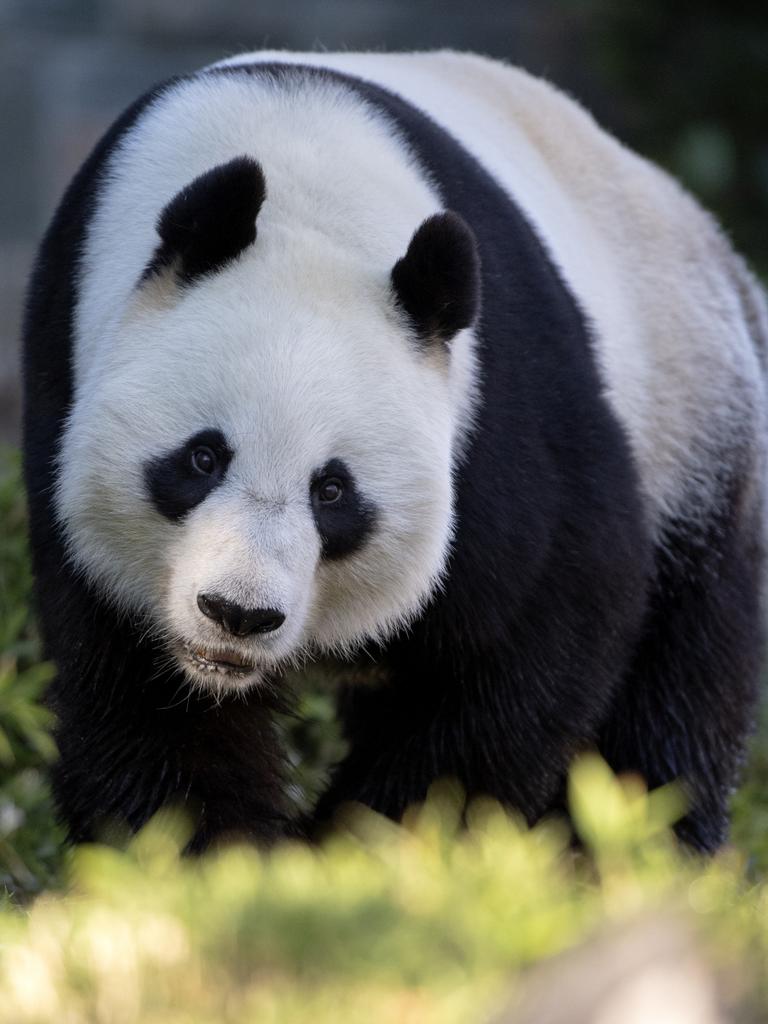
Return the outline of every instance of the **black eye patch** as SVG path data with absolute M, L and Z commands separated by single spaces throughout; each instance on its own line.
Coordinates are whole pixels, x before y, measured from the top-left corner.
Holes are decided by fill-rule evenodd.
M 361 548 L 374 528 L 376 520 L 376 509 L 358 490 L 354 478 L 344 462 L 334 458 L 313 474 L 310 490 L 311 503 L 316 525 L 322 541 L 322 555 L 328 559 L 337 559 L 352 554 Z
M 199 504 L 223 481 L 233 454 L 220 430 L 209 429 L 197 433 L 175 450 L 147 461 L 144 467 L 144 480 L 151 500 L 159 512 L 168 519 L 177 521 Z

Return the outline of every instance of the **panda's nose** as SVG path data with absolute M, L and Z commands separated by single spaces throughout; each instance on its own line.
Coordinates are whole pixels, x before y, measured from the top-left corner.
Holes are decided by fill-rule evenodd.
M 198 607 L 205 616 L 216 622 L 232 635 L 242 637 L 257 633 L 267 633 L 277 630 L 285 620 L 285 615 L 280 610 L 269 608 L 259 608 L 249 609 L 227 600 L 217 594 L 201 594 L 197 598 Z

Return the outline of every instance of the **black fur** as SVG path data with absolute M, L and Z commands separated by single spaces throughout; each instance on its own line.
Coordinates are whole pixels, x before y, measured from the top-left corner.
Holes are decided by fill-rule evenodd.
M 450 209 L 471 227 L 480 257 L 483 311 L 479 327 L 480 393 L 474 430 L 456 475 L 456 532 L 446 585 L 412 627 L 376 653 L 387 685 L 344 692 L 341 708 L 351 745 L 316 813 L 324 821 L 343 800 L 356 799 L 396 818 L 441 775 L 456 776 L 470 794 L 489 793 L 534 820 L 560 802 L 568 764 L 575 752 L 598 743 L 614 767 L 639 769 L 654 785 L 682 777 L 693 802 L 680 834 L 699 848 L 713 849 L 723 838 L 728 790 L 733 783 L 755 694 L 761 634 L 756 581 L 763 559 L 745 473 L 734 472 L 721 507 L 705 532 L 693 534 L 687 522 L 659 524 L 665 542 L 654 550 L 629 444 L 604 397 L 585 318 L 524 215 L 488 174 L 450 135 L 413 107 L 379 87 L 334 72 L 280 65 L 256 65 L 206 73 L 270 75 L 276 82 L 306 75 L 342 83 L 392 122 Z M 214 707 L 188 696 L 177 673 L 160 671 L 161 654 L 136 625 L 123 622 L 69 570 L 51 506 L 55 453 L 71 393 L 71 329 L 78 255 L 110 148 L 146 104 L 144 100 L 114 127 L 74 181 L 44 241 L 30 293 L 25 333 L 25 454 L 38 599 L 49 653 L 57 659 L 59 674 L 50 698 L 60 717 L 58 736 L 62 754 L 55 779 L 56 799 L 75 839 L 89 838 L 106 816 L 123 816 L 133 828 L 165 801 L 184 800 L 203 811 L 195 842 L 199 847 L 225 830 L 269 838 L 284 827 L 281 760 L 272 732 L 270 703 L 261 692 Z M 429 323 L 407 291 L 394 282 L 401 303 L 419 326 Z M 443 330 L 464 322 L 471 311 L 465 295 L 460 316 L 452 314 Z
M 203 276 L 219 271 L 256 240 L 256 218 L 266 196 L 266 188 L 263 173 L 257 162 L 245 155 L 215 167 L 197 177 L 169 202 L 158 219 L 157 230 L 162 241 L 144 275 L 150 277 L 166 266 L 174 266 L 181 282 L 188 284 Z
M 144 468 L 145 481 L 150 498 L 159 512 L 171 520 L 178 521 L 199 504 L 225 479 L 227 469 L 233 454 L 220 430 L 210 429 L 196 434 L 175 450 L 150 460 Z M 201 447 L 208 448 L 216 458 L 215 469 L 209 474 L 203 474 L 196 470 L 192 458 L 194 451 Z
M 358 492 L 354 479 L 343 460 L 333 459 L 314 475 L 311 488 L 311 499 L 314 518 L 322 541 L 322 555 L 328 559 L 336 559 L 351 555 L 360 549 L 375 527 L 376 513 L 373 504 Z M 340 499 L 327 506 L 318 499 L 319 485 L 330 478 L 338 479 L 343 489 Z
M 435 339 L 448 341 L 459 331 L 472 325 L 477 317 L 480 301 L 480 268 L 476 242 L 471 230 L 461 218 L 451 211 L 429 217 L 417 230 L 410 243 L 406 255 L 397 262 L 392 271 L 392 284 L 397 301 L 408 315 L 419 337 L 424 341 Z

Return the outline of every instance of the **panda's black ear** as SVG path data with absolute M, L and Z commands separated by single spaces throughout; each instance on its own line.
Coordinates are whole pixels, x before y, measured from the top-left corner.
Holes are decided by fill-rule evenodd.
M 256 239 L 256 218 L 266 195 L 264 175 L 259 164 L 250 157 L 241 156 L 203 173 L 180 191 L 165 207 L 158 218 L 157 229 L 161 242 L 144 274 L 145 280 L 166 267 L 172 267 L 184 284 L 223 268 Z
M 451 210 L 427 218 L 416 231 L 405 255 L 395 265 L 391 274 L 391 282 L 397 304 L 406 312 L 420 340 L 425 343 L 436 341 L 446 343 L 459 331 L 472 325 L 477 318 L 480 302 L 480 264 L 477 243 L 473 232 L 464 220 Z

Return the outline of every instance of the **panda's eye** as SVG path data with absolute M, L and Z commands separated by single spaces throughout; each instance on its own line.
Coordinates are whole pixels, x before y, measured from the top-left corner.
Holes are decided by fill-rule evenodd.
M 201 475 L 207 476 L 212 474 L 216 468 L 217 462 L 216 456 L 212 449 L 206 446 L 198 446 L 191 452 L 190 461 L 192 469 L 197 473 Z
M 311 506 L 316 528 L 322 543 L 322 555 L 324 559 L 333 560 L 352 555 L 363 546 L 375 527 L 377 516 L 376 508 L 360 490 L 349 466 L 340 458 L 332 458 L 312 475 L 310 488 Z
M 186 514 L 203 502 L 210 493 L 223 482 L 234 453 L 223 433 L 214 427 L 198 431 L 177 447 L 147 460 L 144 465 L 144 478 L 148 497 L 159 513 L 174 522 L 182 520 Z
M 325 504 L 332 504 L 338 501 L 341 497 L 343 493 L 343 487 L 341 481 L 337 478 L 333 477 L 329 477 L 320 482 L 317 489 L 317 496 L 320 503 Z

